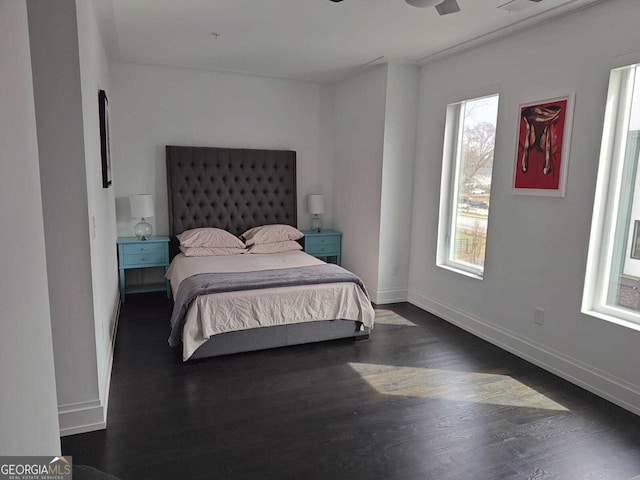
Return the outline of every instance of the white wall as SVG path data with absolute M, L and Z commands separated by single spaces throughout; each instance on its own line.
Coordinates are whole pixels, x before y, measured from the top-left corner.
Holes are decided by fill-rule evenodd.
M 0 225 L 0 261 L 3 273 L 0 277 L 0 376 L 2 383 L 0 394 L 0 455 L 60 455 L 60 450 L 48 290 L 37 142 L 26 6 L 25 0 L 1 0 L 0 5 L 0 125 Z
M 377 296 L 377 303 L 389 303 L 407 300 L 408 286 L 413 180 L 415 157 L 416 123 L 418 96 L 418 70 L 415 66 L 398 64 L 389 64 L 387 77 L 385 123 L 382 171 L 382 186 L 380 208 L 380 225 L 379 262 Z
M 334 129 L 335 111 L 334 99 L 335 89 L 333 84 L 327 83 L 320 85 L 319 113 L 318 157 L 319 161 L 319 188 L 317 193 L 324 194 L 325 211 L 328 214 L 322 215 L 323 224 L 323 228 L 333 228 L 333 199 L 334 195 L 333 182 Z M 305 211 L 305 221 L 309 221 L 309 216 Z
M 400 64 L 386 64 L 373 67 L 335 84 L 332 89 L 333 103 L 333 192 L 335 225 L 343 232 L 343 265 L 360 276 L 366 284 L 373 301 L 379 304 L 406 301 L 408 286 L 413 174 L 414 170 L 418 84 L 418 70 L 415 66 Z
M 603 3 L 519 34 L 425 66 L 420 73 L 420 96 L 415 179 L 410 281 L 410 301 L 442 316 L 592 390 L 640 414 L 640 374 L 637 358 L 640 333 L 580 313 L 581 302 L 600 145 L 610 67 L 613 58 L 640 48 L 640 34 L 636 21 L 640 16 L 640 1 L 621 0 Z M 473 279 L 435 267 L 441 165 L 446 105 L 453 98 L 492 85 L 499 85 L 500 98 L 485 273 L 483 281 Z M 576 100 L 566 199 L 514 196 L 510 192 L 514 158 L 518 102 L 571 91 L 576 92 Z M 545 324 L 541 327 L 533 324 L 534 306 L 545 309 Z
M 377 298 L 378 278 L 378 260 L 380 237 L 380 214 L 387 83 L 387 65 L 379 65 L 334 85 L 333 176 L 333 211 L 335 227 L 343 232 L 342 247 L 342 265 L 360 276 L 367 286 L 373 299 Z
M 248 148 L 288 149 L 297 151 L 298 201 L 298 224 L 302 229 L 308 226 L 310 216 L 305 212 L 304 199 L 308 193 L 330 193 L 331 185 L 327 184 L 326 170 L 331 168 L 331 161 L 320 156 L 320 85 L 266 77 L 134 64 L 111 64 L 111 94 L 110 99 L 113 135 L 113 174 L 117 204 L 118 231 L 120 235 L 132 235 L 133 226 L 137 221 L 130 218 L 128 195 L 135 193 L 154 193 L 156 217 L 149 220 L 157 234 L 168 234 L 165 153 L 165 145 L 181 145 Z M 324 215 L 325 224 L 331 225 L 331 213 Z
M 118 288 L 118 263 L 116 249 L 117 232 L 116 223 L 114 187 L 104 189 L 102 183 L 101 152 L 98 104 L 98 91 L 103 88 L 110 97 L 108 77 L 108 62 L 91 1 L 76 0 L 84 134 L 85 159 L 91 259 L 92 287 L 100 398 L 106 406 L 108 398 L 108 389 L 115 336 L 115 326 L 119 303 Z
M 105 406 L 100 397 L 96 339 L 94 299 L 91 243 L 90 238 L 83 103 L 76 5 L 74 0 L 59 0 L 55 2 L 27 1 L 38 144 L 49 291 L 59 413 L 60 431 L 65 434 L 104 428 Z M 97 217 L 101 213 L 97 209 L 91 213 Z

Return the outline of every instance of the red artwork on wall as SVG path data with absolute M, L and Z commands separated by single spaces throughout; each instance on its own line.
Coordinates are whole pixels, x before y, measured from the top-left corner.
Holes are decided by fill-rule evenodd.
M 514 189 L 525 189 L 515 193 L 563 196 L 566 177 L 566 155 L 568 155 L 569 130 L 570 96 L 548 101 L 520 105 L 519 114 L 519 123 L 514 184 Z

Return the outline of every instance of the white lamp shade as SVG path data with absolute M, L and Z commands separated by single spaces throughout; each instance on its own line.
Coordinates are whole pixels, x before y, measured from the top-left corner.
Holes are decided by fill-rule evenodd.
M 137 194 L 135 195 L 130 195 L 130 199 L 131 215 L 134 218 L 148 218 L 154 216 L 153 197 L 151 194 Z
M 324 214 L 324 195 L 320 194 L 307 195 L 307 209 L 308 213 L 313 215 L 320 214 Z

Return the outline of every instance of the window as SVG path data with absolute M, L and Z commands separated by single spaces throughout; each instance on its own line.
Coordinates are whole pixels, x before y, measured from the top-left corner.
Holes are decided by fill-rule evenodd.
M 447 107 L 441 191 L 437 265 L 482 278 L 484 268 L 494 151 L 499 96 L 491 95 L 451 104 Z
M 601 149 L 596 193 L 583 300 L 583 312 L 640 329 L 640 258 L 638 221 L 640 221 L 640 177 L 638 173 L 640 150 L 640 66 L 634 65 L 612 70 L 611 74 Z

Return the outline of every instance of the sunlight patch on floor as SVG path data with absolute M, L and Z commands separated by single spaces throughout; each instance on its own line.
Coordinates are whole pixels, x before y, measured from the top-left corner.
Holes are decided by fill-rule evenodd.
M 436 369 L 393 366 L 350 362 L 349 366 L 355 370 L 368 384 L 381 394 L 425 398 L 431 398 L 488 404 L 565 411 L 569 410 L 532 388 L 507 375 L 489 373 L 463 372 Z
M 376 310 L 375 322 L 376 324 L 385 325 L 411 326 L 414 327 L 418 325 L 401 316 L 393 312 L 382 310 Z

